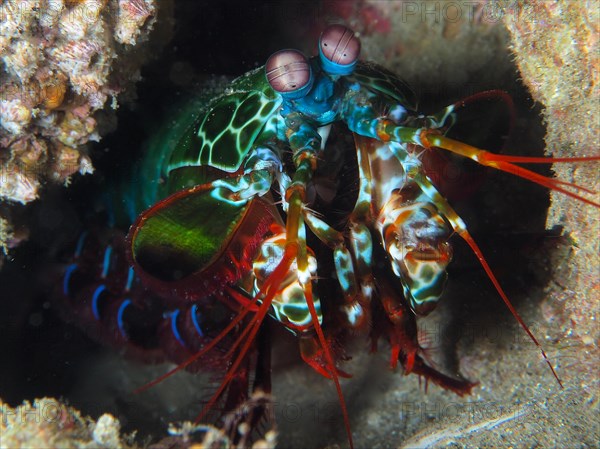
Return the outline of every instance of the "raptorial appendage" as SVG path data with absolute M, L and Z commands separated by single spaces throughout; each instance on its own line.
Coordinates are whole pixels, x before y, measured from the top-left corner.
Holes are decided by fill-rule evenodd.
M 401 280 L 404 290 L 404 295 L 412 310 L 418 315 L 425 315 L 433 309 L 441 297 L 447 278 L 446 268 L 452 259 L 452 249 L 448 241 L 450 230 L 446 222 L 428 198 L 414 198 L 416 192 L 413 185 L 413 189 L 405 188 L 395 192 L 383 208 L 377 220 L 377 226 L 382 238 L 394 272 Z

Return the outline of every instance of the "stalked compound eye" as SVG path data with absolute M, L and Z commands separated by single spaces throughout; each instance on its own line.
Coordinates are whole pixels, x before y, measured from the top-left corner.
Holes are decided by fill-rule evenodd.
M 340 24 L 335 24 L 327 27 L 321 35 L 319 42 L 319 52 L 321 64 L 324 70 L 328 73 L 334 75 L 347 75 L 351 74 L 355 66 L 359 56 L 361 47 L 360 41 L 355 35 L 354 31 Z
M 286 99 L 296 99 L 304 97 L 311 89 L 313 82 L 312 72 L 309 61 L 302 53 L 296 50 L 287 49 L 279 51 L 270 56 L 266 63 L 265 70 L 267 79 L 272 88 Z

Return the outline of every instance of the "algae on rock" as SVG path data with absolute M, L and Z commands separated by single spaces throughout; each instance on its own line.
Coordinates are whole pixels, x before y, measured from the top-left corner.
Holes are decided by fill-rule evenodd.
M 543 104 L 547 133 L 545 138 L 547 155 L 557 156 L 596 156 L 600 150 L 600 8 L 597 2 L 590 8 L 588 3 L 560 0 L 555 2 L 539 1 L 503 2 L 506 12 L 504 21 L 511 34 L 513 52 L 523 80 L 536 100 Z M 553 308 L 558 310 L 560 330 L 555 329 L 554 334 L 573 335 L 582 343 L 581 362 L 566 374 L 571 375 L 576 371 L 586 372 L 599 356 L 600 329 L 598 325 L 600 296 L 600 213 L 594 208 L 553 191 L 551 196 L 552 204 L 547 220 L 547 227 L 564 224 L 573 244 L 567 254 L 557 255 L 551 266 L 555 282 L 548 288 Z M 600 191 L 600 175 L 597 164 L 556 164 L 553 168 L 557 178 L 587 187 L 596 192 Z M 593 388 L 588 392 L 598 400 L 598 391 Z M 597 370 L 594 382 L 597 388 L 599 382 Z

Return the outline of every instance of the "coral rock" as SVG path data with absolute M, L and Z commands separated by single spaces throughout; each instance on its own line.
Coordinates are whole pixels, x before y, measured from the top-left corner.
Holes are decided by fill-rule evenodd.
M 2 182 L 0 186 L 0 202 L 28 203 L 39 196 L 39 187 L 49 182 L 65 183 L 73 173 L 91 173 L 93 169 L 88 153 L 88 142 L 100 140 L 98 120 L 95 113 L 105 108 L 107 102 L 114 108 L 117 96 L 131 87 L 139 78 L 139 68 L 150 52 L 139 45 L 145 42 L 156 21 L 156 0 L 61 0 L 49 2 L 40 0 L 7 0 L 0 3 L 0 59 L 4 75 L 0 83 L 0 169 L 2 173 Z M 102 114 L 109 123 L 113 119 L 114 110 Z

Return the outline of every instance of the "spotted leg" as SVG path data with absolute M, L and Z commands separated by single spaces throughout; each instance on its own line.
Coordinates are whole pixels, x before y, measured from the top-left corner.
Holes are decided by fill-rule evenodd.
M 354 329 L 363 328 L 369 321 L 369 313 L 370 309 L 368 305 L 374 290 L 373 278 L 370 270 L 372 250 L 372 243 L 370 231 L 366 224 L 370 216 L 371 188 L 370 169 L 367 154 L 362 154 L 358 146 L 358 156 L 360 163 L 360 178 L 359 194 L 347 226 L 348 238 L 346 239 L 342 233 L 336 230 L 323 221 L 308 207 L 302 208 L 303 220 L 320 240 L 332 249 L 337 277 L 344 296 L 344 303 L 342 309 L 347 319 L 347 326 Z

